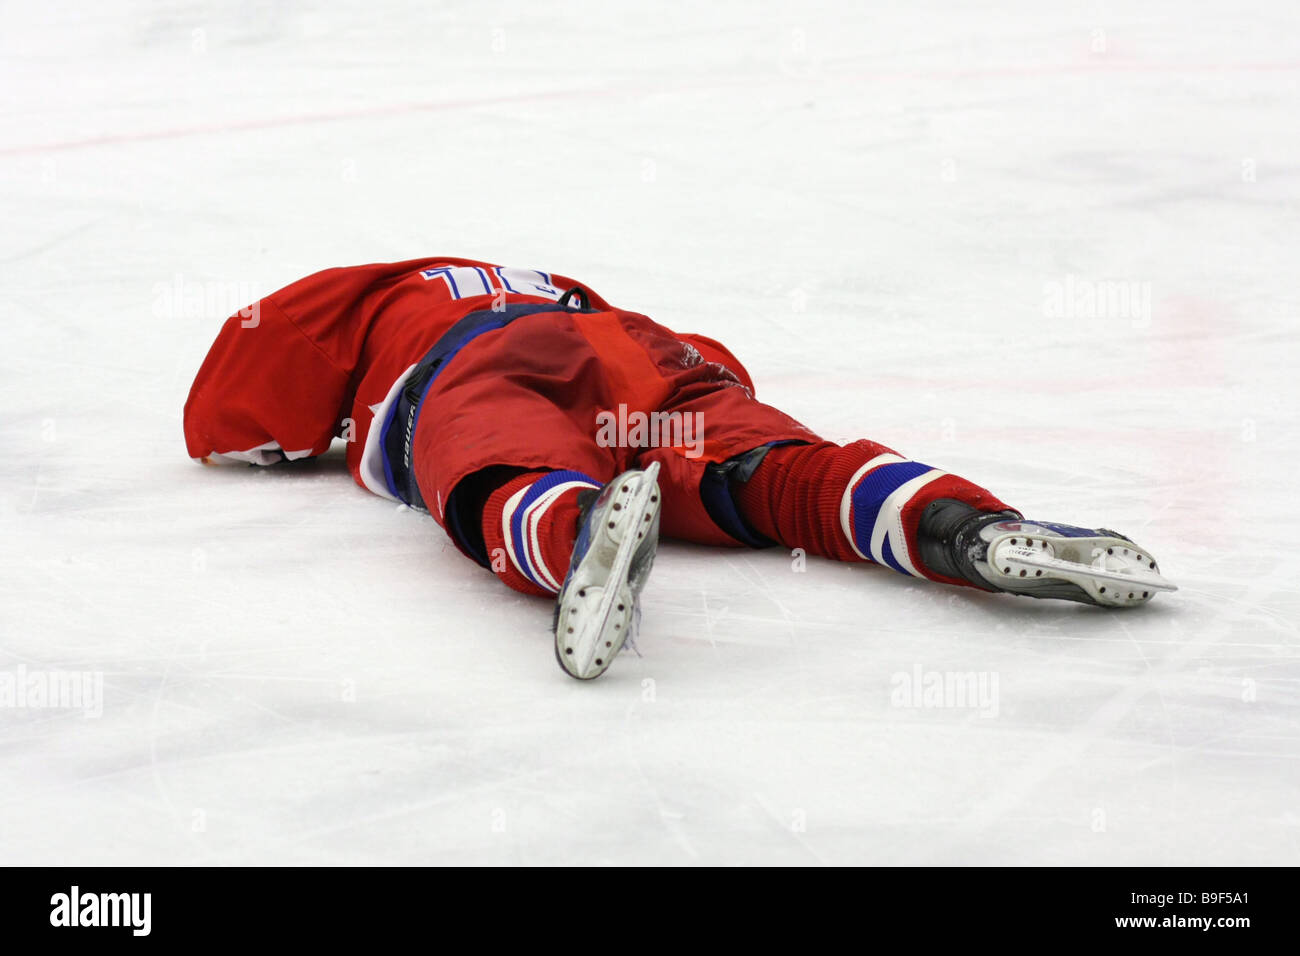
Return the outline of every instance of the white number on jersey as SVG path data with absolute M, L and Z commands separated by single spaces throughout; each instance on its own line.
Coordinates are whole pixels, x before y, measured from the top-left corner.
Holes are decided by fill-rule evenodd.
M 509 267 L 449 266 L 422 270 L 420 275 L 427 280 L 440 280 L 444 282 L 452 299 L 459 299 L 480 295 L 494 295 L 501 292 L 541 297 L 558 300 L 563 292 L 552 285 L 550 275 L 540 271 Z

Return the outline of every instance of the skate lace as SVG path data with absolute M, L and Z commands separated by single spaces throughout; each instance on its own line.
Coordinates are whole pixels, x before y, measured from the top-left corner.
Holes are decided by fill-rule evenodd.
M 642 655 L 637 644 L 637 639 L 641 622 L 641 608 L 639 602 L 634 607 L 631 625 L 624 641 L 624 649 L 630 649 L 639 659 Z

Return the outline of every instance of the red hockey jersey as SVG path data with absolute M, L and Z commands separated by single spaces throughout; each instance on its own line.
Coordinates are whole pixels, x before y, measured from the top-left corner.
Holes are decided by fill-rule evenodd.
M 248 462 L 261 465 L 318 455 L 327 450 L 335 437 L 347 440 L 347 463 L 357 483 L 376 494 L 394 498 L 385 480 L 379 427 L 415 365 L 453 324 L 471 312 L 521 303 L 554 303 L 580 282 L 564 275 L 450 257 L 433 258 L 329 269 L 304 278 L 264 298 L 227 320 L 198 373 L 184 410 L 184 430 L 189 455 L 203 463 Z M 700 335 L 673 333 L 696 348 L 705 360 L 727 366 L 752 395 L 753 383 L 739 361 L 716 341 Z M 585 286 L 593 309 L 612 309 L 605 300 Z

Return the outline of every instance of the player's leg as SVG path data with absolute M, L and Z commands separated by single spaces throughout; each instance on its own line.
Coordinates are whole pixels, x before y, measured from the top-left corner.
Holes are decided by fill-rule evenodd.
M 988 490 L 964 478 L 906 458 L 877 443 L 863 440 L 842 446 L 822 440 L 785 414 L 697 366 L 681 370 L 679 387 L 662 409 L 696 422 L 697 442 L 645 450 L 638 460 L 663 462 L 664 534 L 704 543 L 766 545 L 777 543 L 841 561 L 875 562 L 906 575 L 954 585 L 1118 606 L 1142 603 L 1171 585 L 1160 577 L 1150 553 L 1115 532 L 1028 520 Z
M 492 570 L 508 586 L 523 593 L 555 598 L 553 625 L 557 660 L 565 671 L 583 680 L 600 676 L 636 631 L 640 595 L 650 571 L 658 541 L 660 504 L 656 465 L 621 473 L 602 485 L 592 476 L 570 470 L 526 470 L 508 467 L 485 468 L 461 483 L 459 493 L 480 500 L 457 505 L 465 510 L 479 512 L 482 546 Z
M 734 486 L 740 511 L 759 533 L 780 543 L 839 561 L 871 561 L 911 575 L 958 584 L 970 584 L 958 577 L 941 573 L 924 560 L 918 534 L 920 516 L 933 500 L 950 499 L 963 503 L 973 510 L 1014 514 L 1008 505 L 986 490 L 964 479 L 906 459 L 883 445 L 864 440 L 841 446 L 827 441 L 769 448 L 748 479 Z
M 492 571 L 511 589 L 555 598 L 554 633 L 557 659 L 570 675 L 586 679 L 603 673 L 635 628 L 639 598 L 657 546 L 660 499 L 653 471 L 630 468 L 632 455 L 626 449 L 596 440 L 596 413 L 610 404 L 611 384 L 606 377 L 607 365 L 569 312 L 528 314 L 458 353 L 445 378 L 435 378 L 424 400 L 435 412 L 418 416 L 412 442 L 413 469 L 422 497 L 461 551 Z
M 428 386 L 411 438 L 411 469 L 427 508 L 464 554 L 495 573 L 506 585 L 525 593 L 555 595 L 565 577 L 577 532 L 580 491 L 597 489 L 624 469 L 614 450 L 595 443 L 592 423 L 601 395 L 599 369 L 565 311 L 524 315 L 499 328 L 481 334 L 457 351 Z
M 558 593 L 567 573 L 583 512 L 583 490 L 594 494 L 603 484 L 599 477 L 565 469 L 553 470 L 505 468 L 492 468 L 470 478 L 467 487 L 478 485 L 483 502 L 479 524 L 490 568 L 504 584 L 517 591 L 552 598 Z
M 828 442 L 770 448 L 747 480 L 734 484 L 739 511 L 758 533 L 791 547 L 845 561 L 872 561 L 909 575 L 961 586 L 1114 606 L 1142 604 L 1160 590 L 1172 590 L 1148 552 L 1116 532 L 1027 520 L 990 492 L 961 477 L 903 457 L 883 446 L 862 440 L 842 447 Z
M 908 575 L 964 586 L 975 586 L 947 565 L 921 533 L 922 517 L 934 502 L 952 501 L 968 512 L 1019 516 L 1010 506 L 987 490 L 963 478 L 905 458 L 883 445 L 864 440 L 842 446 L 826 441 L 768 448 L 747 478 L 733 485 L 739 511 L 758 533 L 781 544 L 840 561 L 876 562 Z

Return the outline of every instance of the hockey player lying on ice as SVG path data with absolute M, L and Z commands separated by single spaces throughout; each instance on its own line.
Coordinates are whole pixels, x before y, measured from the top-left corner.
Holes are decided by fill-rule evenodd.
M 518 591 L 554 598 L 555 652 L 565 672 L 583 679 L 603 674 L 630 635 L 659 534 L 711 545 L 797 548 L 840 561 L 871 562 L 944 584 L 1117 607 L 1143 604 L 1158 590 L 1173 590 L 1146 550 L 1115 532 L 1027 520 L 988 490 L 866 440 L 836 446 L 774 407 L 758 402 L 747 369 L 722 345 L 699 334 L 676 333 L 640 314 L 622 311 L 569 277 L 460 259 L 435 258 L 326 270 L 270 295 L 227 321 L 196 377 L 184 410 L 188 454 L 205 463 L 236 461 L 260 465 L 321 455 L 336 437 L 346 438 L 348 468 L 363 488 L 430 513 L 462 552 Z

